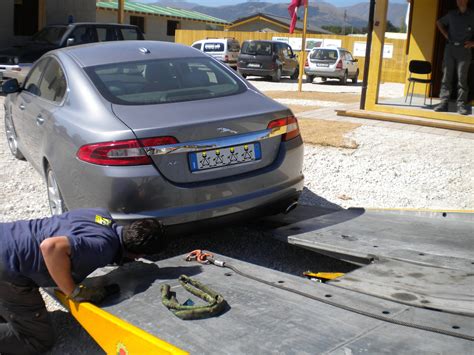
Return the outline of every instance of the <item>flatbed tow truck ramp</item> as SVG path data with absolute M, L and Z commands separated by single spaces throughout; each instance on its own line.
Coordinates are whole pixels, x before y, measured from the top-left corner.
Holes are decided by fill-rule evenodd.
M 258 266 L 224 256 L 214 255 L 214 259 L 224 261 L 230 268 L 185 261 L 185 254 L 156 262 L 143 260 L 118 268 L 106 267 L 85 282 L 90 285 L 117 283 L 122 291 L 99 308 L 88 303 L 76 304 L 59 295 L 59 299 L 69 308 L 72 314 L 108 354 L 179 354 L 183 353 L 254 354 L 378 354 L 382 353 L 453 354 L 472 354 L 474 347 L 474 223 L 471 215 L 427 212 L 402 212 L 350 210 L 330 212 L 315 218 L 295 223 L 275 230 L 275 235 L 290 242 L 347 259 L 354 257 L 363 266 L 337 279 L 322 283 Z M 185 291 L 177 280 L 182 273 L 210 287 L 225 298 L 227 305 L 222 314 L 205 319 L 181 320 L 162 305 L 160 285 L 169 284 L 181 303 L 189 299 L 196 304 L 203 304 L 202 300 Z M 407 233 L 400 225 L 403 219 L 411 234 L 396 239 L 393 235 Z

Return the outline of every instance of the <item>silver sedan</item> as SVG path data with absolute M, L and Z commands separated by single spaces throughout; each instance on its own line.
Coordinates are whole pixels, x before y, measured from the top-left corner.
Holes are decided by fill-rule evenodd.
M 281 212 L 294 207 L 303 187 L 303 145 L 297 121 L 289 109 L 265 96 L 225 65 L 191 47 L 170 43 L 150 41 L 123 41 L 71 47 L 49 52 L 36 62 L 22 87 L 13 79 L 4 83 L 3 90 L 9 94 L 5 101 L 5 121 L 7 138 L 12 154 L 20 159 L 25 158 L 45 177 L 51 211 L 55 214 L 80 207 L 103 207 L 109 209 L 115 218 L 124 221 L 150 217 L 160 218 L 168 225 L 181 225 L 200 221 L 251 218 Z

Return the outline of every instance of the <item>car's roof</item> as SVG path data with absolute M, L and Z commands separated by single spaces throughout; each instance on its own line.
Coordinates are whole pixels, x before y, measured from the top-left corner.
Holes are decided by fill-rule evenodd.
M 73 46 L 59 49 L 53 52 L 66 54 L 73 58 L 80 66 L 84 67 L 107 64 L 152 59 L 180 58 L 187 57 L 204 57 L 208 58 L 208 56 L 197 50 L 191 47 L 170 42 L 150 41 L 115 41 L 94 43 L 83 45 Z

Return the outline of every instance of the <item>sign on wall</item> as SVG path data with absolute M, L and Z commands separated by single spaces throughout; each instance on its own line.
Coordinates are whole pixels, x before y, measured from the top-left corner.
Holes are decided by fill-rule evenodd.
M 302 38 L 300 37 L 272 37 L 272 40 L 275 41 L 283 42 L 289 44 L 292 48 L 294 50 L 299 51 L 301 50 L 301 46 Z M 326 40 L 314 38 L 307 38 L 306 41 L 306 50 L 309 51 L 313 48 L 317 47 L 321 47 L 324 46 L 324 41 Z
M 352 51 L 353 56 L 358 57 L 365 57 L 366 47 L 366 42 L 354 42 L 353 53 Z M 383 58 L 388 59 L 392 59 L 394 54 L 394 48 L 393 44 L 384 44 Z

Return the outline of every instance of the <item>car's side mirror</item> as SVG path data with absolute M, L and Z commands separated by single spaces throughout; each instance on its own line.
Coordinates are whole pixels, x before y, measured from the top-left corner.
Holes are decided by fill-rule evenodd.
M 68 38 L 66 42 L 66 46 L 70 46 L 74 45 L 75 39 L 73 38 Z
M 358 62 L 359 61 L 356 57 L 355 59 L 354 57 L 353 62 Z
M 17 80 L 18 79 L 10 79 L 3 82 L 2 87 L 2 92 L 6 94 L 8 94 L 18 92 L 20 91 L 20 86 Z

